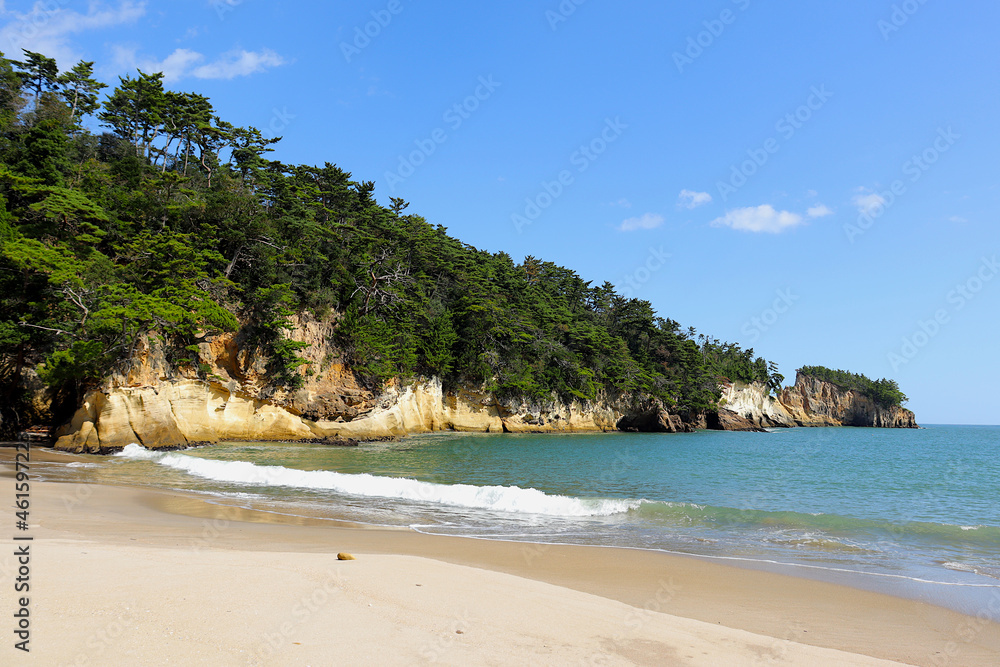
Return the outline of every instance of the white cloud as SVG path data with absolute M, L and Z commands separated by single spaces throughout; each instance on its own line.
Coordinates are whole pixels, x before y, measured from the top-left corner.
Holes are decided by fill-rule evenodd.
M 204 56 L 197 52 L 187 49 L 177 49 L 155 68 L 150 68 L 154 71 L 162 71 L 164 75 L 164 80 L 175 80 L 181 78 L 187 70 L 195 64 L 203 60 Z
M 812 218 L 819 218 L 832 215 L 835 213 L 829 207 L 823 204 L 818 204 L 807 209 L 807 217 Z
M 136 49 L 119 45 L 115 47 L 114 63 L 118 71 L 133 72 L 138 68 L 146 73 L 163 72 L 165 82 L 173 82 L 191 76 L 202 79 L 230 79 L 263 71 L 269 67 L 282 65 L 289 62 L 270 49 L 265 49 L 260 52 L 235 51 L 227 53 L 214 61 L 204 64 L 205 56 L 198 52 L 183 48 L 177 49 L 161 61 L 146 57 L 141 57 L 136 54 Z
M 860 213 L 872 215 L 877 213 L 886 204 L 886 200 L 879 194 L 872 192 L 855 196 L 852 201 L 858 209 Z
M 967 219 L 959 216 L 951 216 L 948 221 L 959 224 L 967 223 L 968 221 Z
M 7 11 L 4 5 L 0 3 L 0 14 L 5 24 L 0 30 L 0 44 L 8 56 L 16 60 L 21 57 L 21 49 L 38 52 L 57 60 L 61 70 L 68 70 L 80 60 L 80 55 L 70 42 L 71 36 L 78 33 L 132 23 L 146 14 L 146 3 L 129 0 L 123 0 L 110 9 L 99 2 L 90 2 L 86 14 L 56 6 L 65 3 L 47 2 L 36 2 L 28 12 Z
M 616 205 L 625 208 L 631 208 L 632 204 L 627 198 L 621 198 L 612 206 Z
M 177 49 L 162 61 L 137 56 L 135 47 L 114 46 L 114 54 L 113 59 L 117 70 L 134 75 L 137 69 L 149 74 L 160 72 L 164 73 L 164 81 L 170 83 L 184 77 L 192 66 L 204 59 L 203 54 L 187 49 Z
M 718 227 L 725 226 L 737 230 L 758 233 L 778 233 L 795 227 L 801 224 L 804 220 L 801 215 L 786 211 L 776 211 L 772 205 L 764 205 L 756 207 L 746 207 L 727 212 L 725 216 L 715 219 L 711 224 Z
M 661 226 L 665 220 L 663 216 L 652 213 L 647 213 L 639 217 L 635 217 L 624 220 L 619 227 L 619 231 L 630 231 L 654 229 Z
M 109 72 L 133 73 L 139 64 L 136 53 L 137 49 L 133 47 L 119 44 L 111 45 L 112 54 L 111 65 L 108 69 Z
M 229 79 L 261 72 L 267 69 L 287 64 L 287 60 L 272 50 L 264 49 L 259 52 L 237 50 L 226 53 L 216 61 L 197 68 L 193 73 L 195 77 L 203 79 Z
M 680 192 L 678 205 L 689 209 L 693 209 L 711 202 L 713 197 L 707 192 L 697 192 L 685 189 Z

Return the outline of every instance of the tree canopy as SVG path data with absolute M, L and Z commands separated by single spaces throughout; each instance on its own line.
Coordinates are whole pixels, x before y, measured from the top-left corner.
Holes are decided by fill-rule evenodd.
M 188 363 L 192 346 L 219 332 L 237 331 L 247 348 L 267 357 L 273 385 L 295 387 L 308 370 L 288 332 L 292 315 L 304 311 L 336 320 L 335 338 L 360 381 L 376 390 L 389 378 L 439 375 L 448 384 L 474 383 L 505 397 L 595 399 L 598 395 L 641 394 L 658 398 L 675 411 L 702 411 L 717 405 L 719 380 L 760 381 L 775 389 L 782 381 L 774 365 L 737 345 L 706 337 L 656 314 L 648 301 L 622 297 L 610 283 L 592 284 L 570 269 L 530 256 L 518 262 L 503 252 L 491 253 L 469 246 L 408 209 L 408 202 L 393 197 L 388 208 L 376 202 L 374 185 L 329 162 L 319 166 L 286 164 L 270 158 L 278 139 L 223 121 L 204 95 L 166 90 L 160 72 L 126 76 L 100 100 L 102 84 L 93 79 L 93 62 L 81 62 L 60 76 L 55 61 L 28 51 L 23 61 L 0 60 L 0 404 L 18 406 L 22 369 L 32 366 L 68 406 L 132 354 L 140 336 L 154 330 L 165 340 L 176 364 Z M 94 134 L 80 121 L 89 116 L 107 130 Z M 4 423 L 8 429 L 18 408 L 5 408 Z

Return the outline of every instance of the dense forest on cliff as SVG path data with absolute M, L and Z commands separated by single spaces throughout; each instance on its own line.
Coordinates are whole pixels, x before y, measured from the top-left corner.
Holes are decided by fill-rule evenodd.
M 437 374 L 447 383 L 474 382 L 503 396 L 593 398 L 601 393 L 656 396 L 674 410 L 704 411 L 718 401 L 718 378 L 781 385 L 776 368 L 750 350 L 701 335 L 655 313 L 649 302 L 620 296 L 609 282 L 596 287 L 571 270 L 531 256 L 518 263 L 503 252 L 491 253 L 466 245 L 420 216 L 406 213 L 409 204 L 393 197 L 387 207 L 375 202 L 375 186 L 330 163 L 319 166 L 290 165 L 268 158 L 279 139 L 223 121 L 205 96 L 165 90 L 161 73 L 125 76 L 113 90 L 93 78 L 93 62 L 81 62 L 61 74 L 55 60 L 27 51 L 19 62 L 0 56 L 0 404 L 3 430 L 14 431 L 30 418 L 24 371 L 33 368 L 55 397 L 56 420 L 79 401 L 82 393 L 128 359 L 141 335 L 154 331 L 168 343 L 175 365 L 190 364 L 197 342 L 220 331 L 238 331 L 245 345 L 267 358 L 273 385 L 295 387 L 311 369 L 299 358 L 300 344 L 287 339 L 290 315 L 303 311 L 337 319 L 336 342 L 359 379 L 374 390 L 389 378 Z
M 822 366 L 805 366 L 798 371 L 809 376 L 838 386 L 847 390 L 853 390 L 862 395 L 866 396 L 879 405 L 886 407 L 900 406 L 908 401 L 908 397 L 901 391 L 896 381 L 888 379 L 873 380 L 862 374 L 858 374 L 847 371 L 830 369 Z

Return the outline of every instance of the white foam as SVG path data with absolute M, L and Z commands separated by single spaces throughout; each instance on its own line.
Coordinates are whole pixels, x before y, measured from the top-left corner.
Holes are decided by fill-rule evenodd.
M 607 516 L 626 512 L 639 506 L 640 501 L 576 498 L 558 495 L 549 495 L 535 489 L 512 486 L 479 486 L 463 484 L 449 485 L 431 483 L 405 478 L 383 477 L 366 474 L 345 474 L 332 471 L 306 471 L 277 466 L 262 466 L 242 461 L 223 461 L 199 458 L 179 453 L 158 453 L 131 443 L 116 456 L 128 459 L 150 461 L 206 479 L 222 482 L 263 486 L 326 490 L 358 496 L 408 500 L 513 513 L 572 517 Z
M 977 568 L 967 564 L 952 562 L 946 562 L 942 565 L 947 569 L 964 572 L 977 573 Z
M 1000 571 L 989 569 L 984 567 L 980 567 L 964 563 L 950 562 L 942 563 L 944 568 L 955 571 L 966 572 L 995 579 L 1000 579 Z

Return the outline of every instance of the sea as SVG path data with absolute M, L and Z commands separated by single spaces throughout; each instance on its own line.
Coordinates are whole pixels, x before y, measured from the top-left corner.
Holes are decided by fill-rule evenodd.
M 409 528 L 423 533 L 546 544 L 574 544 L 654 550 L 708 559 L 753 570 L 766 570 L 823 580 L 930 602 L 975 615 L 1000 599 L 1000 426 L 930 426 L 917 430 L 848 428 L 778 429 L 765 433 L 701 432 L 690 434 L 486 434 L 436 433 L 350 447 L 300 443 L 230 442 L 177 452 L 154 452 L 133 444 L 114 457 L 81 456 L 76 462 L 34 468 L 45 480 L 142 486 L 193 492 L 212 502 L 286 515 Z

